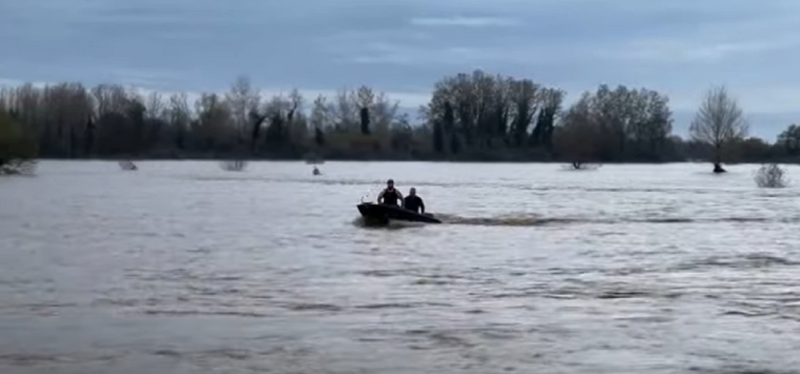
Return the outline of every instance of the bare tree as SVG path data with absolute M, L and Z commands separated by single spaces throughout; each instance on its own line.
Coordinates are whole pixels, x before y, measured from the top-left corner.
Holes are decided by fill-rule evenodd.
M 395 100 L 390 99 L 385 92 L 377 92 L 374 97 L 374 100 L 369 112 L 370 126 L 370 131 L 377 137 L 379 142 L 384 146 L 388 146 L 392 123 L 395 123 L 399 118 L 398 114 L 399 106 L 399 102 Z
M 345 90 L 339 90 L 334 97 L 333 102 L 330 103 L 328 110 L 332 115 L 335 120 L 334 126 L 337 131 L 349 131 L 354 130 L 357 126 L 358 121 L 357 120 L 358 111 L 353 92 Z
M 295 88 L 289 93 L 288 100 L 290 108 L 286 118 L 291 122 L 298 114 L 303 112 L 304 97 L 302 95 L 299 90 Z
M 308 136 L 308 119 L 304 112 L 305 99 L 298 89 L 293 89 L 289 94 L 287 99 L 289 111 L 286 116 L 288 131 L 287 135 L 290 141 L 294 144 L 301 145 L 305 143 Z
M 311 113 L 311 117 L 310 121 L 312 126 L 316 129 L 320 130 L 324 130 L 331 124 L 330 113 L 329 109 L 326 99 L 326 97 L 322 95 L 318 95 L 316 99 L 314 100 Z
M 146 102 L 145 101 L 146 112 L 145 114 L 147 119 L 155 119 L 164 117 L 166 113 L 167 107 L 165 102 L 161 93 L 154 91 L 147 95 Z
M 714 173 L 722 173 L 726 171 L 721 167 L 723 150 L 727 144 L 740 139 L 747 135 L 749 127 L 744 118 L 742 110 L 739 106 L 737 100 L 729 95 L 725 86 L 713 88 L 707 92 L 706 96 L 697 113 L 690 127 L 690 134 L 693 140 L 708 144 L 714 148 Z
M 250 117 L 250 113 L 259 107 L 261 100 L 261 96 L 257 89 L 254 89 L 248 77 L 244 76 L 240 76 L 232 85 L 229 92 L 224 96 L 230 109 L 233 125 L 237 131 L 243 134 L 247 131 L 249 123 L 251 125 Z
M 123 86 L 115 85 L 101 84 L 91 89 L 96 105 L 96 114 L 99 116 L 112 112 L 118 113 L 124 111 L 129 103 L 129 92 L 127 92 Z

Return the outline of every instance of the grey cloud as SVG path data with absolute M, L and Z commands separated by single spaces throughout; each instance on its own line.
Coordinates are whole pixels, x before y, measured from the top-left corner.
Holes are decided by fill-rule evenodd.
M 795 73 L 800 54 L 796 44 L 800 39 L 800 2 L 787 0 L 756 2 L 749 0 L 682 0 L 660 1 L 621 0 L 335 0 L 0 0 L 0 50 L 14 52 L 0 54 L 0 78 L 30 81 L 78 80 L 91 85 L 106 80 L 172 90 L 225 89 L 238 74 L 247 74 L 260 86 L 329 90 L 363 84 L 408 95 L 427 91 L 440 76 L 480 68 L 493 72 L 528 77 L 570 90 L 570 98 L 601 83 L 643 86 L 671 93 L 680 110 L 690 110 L 693 101 L 711 84 L 725 83 L 742 92 L 743 104 L 757 111 L 790 110 L 791 100 L 781 100 L 775 106 L 757 98 L 772 90 L 788 96 L 800 94 L 784 87 L 800 85 L 800 75 Z

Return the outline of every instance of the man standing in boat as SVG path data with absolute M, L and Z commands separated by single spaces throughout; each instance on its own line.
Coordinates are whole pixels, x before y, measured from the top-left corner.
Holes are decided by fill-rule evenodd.
M 396 206 L 403 203 L 403 198 L 402 194 L 398 190 L 394 188 L 394 183 L 392 179 L 387 180 L 387 186 L 378 196 L 378 203 L 381 204 Z

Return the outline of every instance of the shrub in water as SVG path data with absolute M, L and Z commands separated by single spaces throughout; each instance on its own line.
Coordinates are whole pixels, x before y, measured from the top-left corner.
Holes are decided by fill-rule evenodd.
M 118 164 L 122 170 L 127 171 L 134 171 L 138 169 L 136 165 L 131 161 L 127 160 L 121 160 L 123 161 L 118 161 Z
M 247 165 L 247 162 L 243 160 L 225 160 L 227 161 L 222 161 L 220 164 L 221 168 L 226 171 L 241 171 L 245 169 Z
M 0 164 L 0 175 L 31 175 L 35 174 L 37 164 L 38 160 L 27 160 L 16 159 Z
M 788 179 L 786 175 L 786 171 L 776 164 L 775 163 L 763 165 L 756 171 L 754 178 L 757 185 L 761 188 L 782 188 L 788 186 Z

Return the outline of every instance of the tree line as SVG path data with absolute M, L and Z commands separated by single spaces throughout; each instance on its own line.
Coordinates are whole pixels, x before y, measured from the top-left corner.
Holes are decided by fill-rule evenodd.
M 237 79 L 226 93 L 203 93 L 193 101 L 184 93 L 165 95 L 157 92 L 143 94 L 119 85 L 103 84 L 89 88 L 75 82 L 40 87 L 28 84 L 0 89 L 0 163 L 17 155 L 53 158 L 236 158 L 298 159 L 302 158 L 491 161 L 559 161 L 572 163 L 575 167 L 594 162 L 663 162 L 706 160 L 719 164 L 729 162 L 793 161 L 800 159 L 800 127 L 791 124 L 773 143 L 748 135 L 739 103 L 722 88 L 711 90 L 700 105 L 687 140 L 672 133 L 673 120 L 667 95 L 644 88 L 601 85 L 593 92 L 584 92 L 573 105 L 564 106 L 566 91 L 529 80 L 476 71 L 447 76 L 435 83 L 430 101 L 419 109 L 418 119 L 401 112 L 398 102 L 368 87 L 340 91 L 329 97 L 322 95 L 307 100 L 298 90 L 265 98 L 244 76 Z

